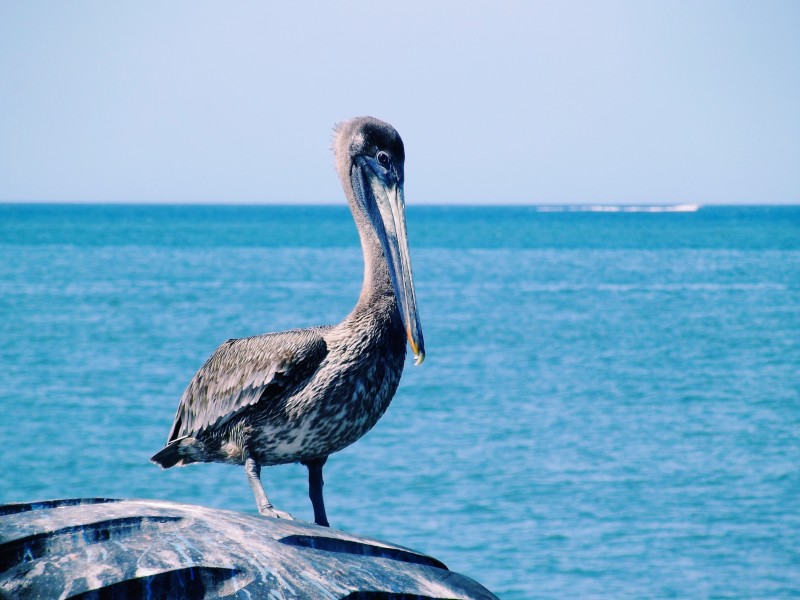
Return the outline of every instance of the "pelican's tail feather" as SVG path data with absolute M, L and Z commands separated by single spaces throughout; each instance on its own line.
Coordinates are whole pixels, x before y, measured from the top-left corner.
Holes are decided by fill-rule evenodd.
M 164 448 L 150 458 L 150 461 L 161 466 L 164 470 L 175 466 L 182 466 L 194 461 L 182 451 L 184 444 L 181 444 L 188 438 L 182 438 L 171 442 Z

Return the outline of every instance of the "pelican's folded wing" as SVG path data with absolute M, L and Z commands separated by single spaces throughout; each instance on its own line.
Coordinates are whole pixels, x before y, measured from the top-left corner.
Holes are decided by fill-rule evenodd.
M 241 410 L 258 402 L 276 401 L 287 392 L 304 384 L 316 371 L 327 355 L 328 349 L 320 327 L 266 334 L 253 337 L 228 340 L 217 349 L 195 375 L 182 396 L 167 443 L 188 436 L 192 436 L 209 427 L 223 423 Z

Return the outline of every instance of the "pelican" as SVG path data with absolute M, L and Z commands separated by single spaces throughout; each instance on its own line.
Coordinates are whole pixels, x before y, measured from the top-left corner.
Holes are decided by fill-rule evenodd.
M 370 430 L 387 409 L 398 386 L 406 357 L 406 339 L 418 366 L 425 358 L 423 335 L 418 315 L 406 230 L 404 190 L 404 145 L 394 127 L 373 117 L 360 117 L 336 125 L 333 146 L 337 171 L 359 233 L 365 264 L 362 290 L 354 308 L 342 323 L 228 340 L 217 349 L 194 376 L 182 396 L 165 447 L 150 459 L 164 469 L 196 462 L 216 462 L 243 465 L 260 514 L 269 517 L 292 519 L 291 515 L 273 507 L 259 478 L 263 466 L 300 462 L 308 468 L 309 495 L 317 525 L 329 526 L 322 495 L 322 469 L 329 455 L 352 444 Z

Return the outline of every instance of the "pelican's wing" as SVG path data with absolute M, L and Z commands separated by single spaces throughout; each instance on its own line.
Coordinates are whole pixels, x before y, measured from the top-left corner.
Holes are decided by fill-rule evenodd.
M 267 402 L 280 396 L 285 392 L 302 384 L 313 375 L 327 354 L 327 346 L 319 328 L 294 330 L 226 341 L 218 348 L 195 375 L 182 396 L 167 443 L 188 436 L 194 436 L 199 432 L 213 425 L 223 422 L 244 408 L 259 402 Z

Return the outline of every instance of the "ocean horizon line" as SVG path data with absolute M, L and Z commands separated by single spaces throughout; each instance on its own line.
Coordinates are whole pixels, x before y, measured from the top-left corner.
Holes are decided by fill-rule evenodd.
M 654 213 L 667 212 L 696 212 L 705 208 L 763 208 L 800 207 L 800 202 L 750 203 L 719 203 L 677 202 L 671 203 L 655 202 L 617 203 L 595 202 L 573 203 L 527 203 L 503 202 L 469 203 L 434 202 L 414 202 L 408 205 L 411 209 L 418 207 L 453 208 L 530 208 L 542 212 L 596 212 L 615 213 L 650 212 Z M 0 206 L 98 206 L 109 207 L 113 206 L 146 207 L 150 206 L 179 207 L 228 207 L 325 208 L 347 207 L 347 203 L 343 200 L 332 202 L 321 201 L 317 202 L 258 202 L 236 201 L 229 202 L 215 201 L 211 202 L 195 201 L 121 201 L 75 200 L 56 201 L 50 200 L 14 200 L 0 199 Z

